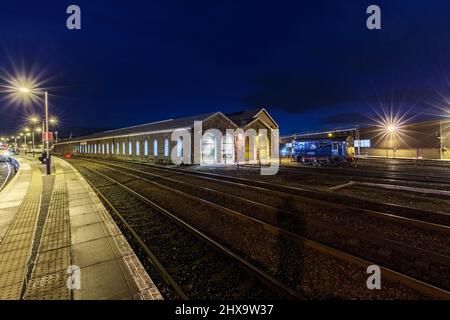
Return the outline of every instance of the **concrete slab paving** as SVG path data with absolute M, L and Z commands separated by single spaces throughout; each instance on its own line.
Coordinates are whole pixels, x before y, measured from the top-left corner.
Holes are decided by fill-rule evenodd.
M 161 295 L 110 215 L 83 177 L 66 161 L 54 158 L 52 176 L 42 175 L 41 166 L 35 160 L 20 158 L 20 171 L 0 194 L 0 299 L 37 299 L 41 300 L 76 299 L 162 299 Z M 67 283 L 76 285 L 69 288 Z

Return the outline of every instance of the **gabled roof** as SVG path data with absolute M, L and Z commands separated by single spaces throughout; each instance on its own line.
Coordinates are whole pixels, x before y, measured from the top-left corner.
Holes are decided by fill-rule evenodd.
M 262 110 L 260 109 L 250 109 L 252 110 L 248 110 L 237 112 L 225 114 L 228 118 L 234 122 L 238 127 L 243 128 L 246 126 L 255 119 L 256 115 Z
M 179 129 L 193 128 L 194 121 L 205 121 L 217 115 L 223 116 L 228 119 L 234 124 L 241 128 L 245 128 L 250 123 L 256 120 L 259 113 L 264 111 L 275 124 L 276 124 L 264 108 L 262 109 L 255 109 L 232 113 L 224 115 L 221 111 L 192 116 L 175 119 L 170 119 L 162 121 L 154 122 L 118 129 L 111 130 L 80 137 L 76 137 L 72 140 L 64 139 L 60 143 L 92 140 L 128 136 L 153 133 L 157 132 L 168 131 Z
M 265 109 L 266 108 L 258 108 L 256 109 L 252 109 L 239 112 L 231 113 L 225 115 L 234 122 L 238 127 L 243 128 L 244 128 L 251 123 L 257 119 L 258 119 L 258 115 L 263 112 L 269 117 L 276 127 L 278 127 L 278 125 L 270 115 Z
M 162 121 L 155 122 L 134 126 L 102 132 L 96 133 L 88 136 L 78 137 L 73 140 L 85 140 L 98 139 L 110 137 L 114 137 L 123 136 L 141 133 L 147 133 L 172 130 L 184 128 L 188 128 L 192 127 L 195 121 L 202 121 L 216 114 L 216 112 L 186 117 L 175 119 L 170 119 Z

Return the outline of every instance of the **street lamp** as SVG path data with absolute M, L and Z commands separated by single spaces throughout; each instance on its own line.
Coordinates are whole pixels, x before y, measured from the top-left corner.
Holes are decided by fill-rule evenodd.
M 44 100 L 45 122 L 45 131 L 46 153 L 46 163 L 47 175 L 51 175 L 51 170 L 49 148 L 49 126 L 48 105 L 48 93 L 46 90 L 44 93 Z M 36 95 L 41 92 L 23 86 L 17 88 L 16 87 L 17 91 L 25 95 L 30 96 Z
M 398 130 L 398 125 L 394 123 L 390 123 L 386 125 L 385 130 L 387 137 L 386 145 L 387 145 L 390 140 L 391 144 L 392 146 L 392 136 L 396 134 Z M 388 147 L 386 146 L 386 158 L 388 158 Z M 394 157 L 395 159 L 395 151 L 393 147 Z
M 38 122 L 39 122 L 39 118 L 36 116 L 34 116 L 30 118 L 30 122 L 33 124 L 32 137 L 32 142 L 33 154 L 33 158 L 35 158 L 35 132 L 39 132 L 42 130 L 38 127 L 35 127 Z

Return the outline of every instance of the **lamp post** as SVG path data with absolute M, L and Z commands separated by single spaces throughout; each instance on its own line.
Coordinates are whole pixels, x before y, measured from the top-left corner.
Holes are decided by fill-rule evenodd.
M 26 151 L 28 150 L 27 139 L 25 138 L 30 136 L 30 130 L 27 126 L 25 129 L 24 127 L 24 131 L 25 143 Z
M 25 145 L 26 147 L 26 135 L 25 137 L 24 133 L 20 133 L 19 136 L 22 137 L 23 137 Z M 26 148 L 25 150 L 25 155 L 26 153 Z M 22 146 L 23 148 L 23 145 Z
M 12 136 L 11 139 L 14 139 L 14 149 L 16 152 L 18 148 L 17 144 L 17 141 L 18 137 L 16 136 Z
M 37 117 L 33 117 L 32 119 L 31 117 L 31 122 L 33 123 L 32 138 L 33 157 L 34 159 L 35 157 L 35 136 L 36 128 L 35 126 L 38 121 L 39 121 Z
M 396 124 L 390 124 L 386 126 L 385 130 L 387 135 L 386 150 L 386 156 L 387 160 L 389 158 L 388 153 L 388 148 L 389 140 L 392 148 L 392 136 L 397 132 L 398 128 Z
M 51 174 L 51 163 L 49 152 L 49 125 L 48 120 L 49 122 L 48 113 L 48 93 L 46 90 L 44 94 L 45 96 L 45 116 L 46 130 L 45 134 L 46 136 L 46 151 L 47 155 L 46 160 L 47 176 Z
M 51 175 L 51 163 L 49 151 L 49 131 L 48 133 L 49 127 L 48 106 L 48 93 L 46 90 L 44 93 L 44 103 L 45 123 L 45 127 L 44 134 L 45 132 L 46 155 L 47 153 L 46 162 L 47 175 Z M 37 92 L 36 91 L 29 88 L 23 87 L 19 88 L 18 87 L 18 91 L 24 94 L 30 95 L 31 94 L 37 94 Z

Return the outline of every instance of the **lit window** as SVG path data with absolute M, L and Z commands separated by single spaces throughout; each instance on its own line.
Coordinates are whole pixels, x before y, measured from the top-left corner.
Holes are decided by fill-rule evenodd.
M 98 153 L 97 152 L 97 146 L 95 143 L 94 148 L 94 154 Z
M 105 154 L 105 146 L 106 145 L 102 144 L 102 154 Z
M 147 156 L 148 156 L 148 144 L 147 140 L 145 140 L 144 145 L 144 155 Z
M 129 142 L 129 154 L 131 157 L 132 153 L 132 142 Z
M 109 144 L 106 144 L 106 154 L 109 154 Z
M 120 153 L 120 144 L 117 142 L 116 148 L 117 154 L 118 156 Z
M 158 154 L 158 143 L 156 139 L 155 139 L 153 144 L 154 152 L 154 156 L 157 156 Z
M 111 146 L 111 154 L 114 155 L 114 143 L 112 143 Z
M 355 140 L 354 142 L 354 146 L 356 147 L 369 148 L 371 147 L 371 141 L 369 140 Z
M 122 154 L 125 155 L 126 155 L 126 151 L 125 142 L 123 142 L 122 145 Z
M 182 157 L 183 155 L 183 148 L 182 139 L 180 138 L 178 138 L 177 145 L 177 155 L 178 157 Z
M 169 141 L 166 137 L 164 145 L 164 156 L 167 157 L 169 156 Z
M 139 156 L 140 154 L 140 144 L 138 140 L 136 143 L 136 155 Z

